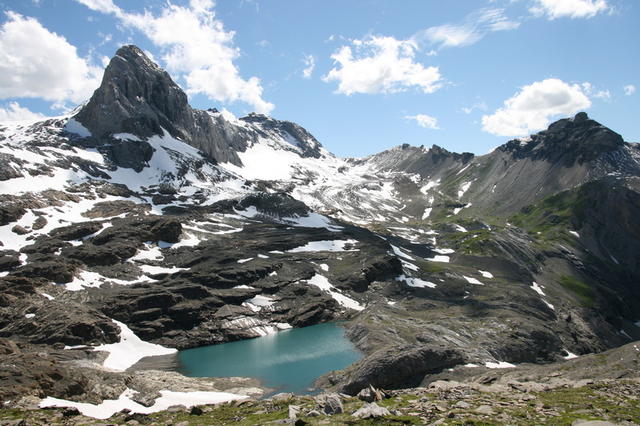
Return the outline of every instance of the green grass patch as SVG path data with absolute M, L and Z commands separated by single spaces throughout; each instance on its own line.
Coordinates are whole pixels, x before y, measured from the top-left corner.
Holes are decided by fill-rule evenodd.
M 596 300 L 595 294 L 592 288 L 586 283 L 572 276 L 565 275 L 560 278 L 559 282 L 561 286 L 575 294 L 582 305 L 590 308 L 595 306 Z

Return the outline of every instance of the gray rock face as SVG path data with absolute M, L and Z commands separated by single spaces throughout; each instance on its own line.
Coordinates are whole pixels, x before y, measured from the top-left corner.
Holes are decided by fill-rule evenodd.
M 261 114 L 256 114 L 252 113 L 245 117 L 241 118 L 242 121 L 259 124 L 260 130 L 257 131 L 260 136 L 268 137 L 271 132 L 277 133 L 290 140 L 291 143 L 299 148 L 303 157 L 319 158 L 321 155 L 320 149 L 321 145 L 314 136 L 310 134 L 307 130 L 293 122 L 277 120 Z
M 324 413 L 330 415 L 339 414 L 343 413 L 344 410 L 341 398 L 338 394 L 328 394 L 324 396 L 324 402 L 323 409 Z
M 192 109 L 188 104 L 187 96 L 167 73 L 150 60 L 139 48 L 130 45 L 121 47 L 106 68 L 101 86 L 96 90 L 90 100 L 74 118 L 84 126 L 98 139 L 110 139 L 113 134 L 128 133 L 144 138 L 168 132 L 171 136 L 180 139 L 201 150 L 211 158 L 219 162 L 231 162 L 237 165 L 241 164 L 236 151 L 245 149 L 248 136 L 239 128 L 230 125 L 219 116 L 215 117 L 206 112 Z M 146 158 L 150 148 L 137 141 L 115 145 L 113 156 L 117 164 L 123 167 L 132 167 L 130 155 L 132 150 Z M 143 148 L 138 152 L 132 149 L 132 143 Z M 140 163 L 136 161 L 133 168 L 137 167 Z
M 391 414 L 388 409 L 379 406 L 374 402 L 365 404 L 365 405 L 352 414 L 353 417 L 364 419 L 371 418 L 377 418 L 387 416 Z
M 587 113 L 581 112 L 574 117 L 559 120 L 551 124 L 546 131 L 539 132 L 531 137 L 531 141 L 524 145 L 518 140 L 512 141 L 498 149 L 512 152 L 515 158 L 522 158 L 526 157 L 560 162 L 568 167 L 577 162 L 581 163 L 594 160 L 604 153 L 617 150 L 625 144 L 620 135 L 588 117 Z

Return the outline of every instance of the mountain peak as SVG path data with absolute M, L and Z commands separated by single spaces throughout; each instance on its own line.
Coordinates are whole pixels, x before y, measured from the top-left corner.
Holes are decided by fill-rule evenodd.
M 172 79 L 169 74 L 156 64 L 138 47 L 130 45 L 120 47 L 105 70 L 101 84 L 89 101 L 74 118 L 90 131 L 95 138 L 111 140 L 113 134 L 129 133 L 144 139 L 156 135 L 162 135 L 168 132 L 172 137 L 182 140 L 200 150 L 215 161 L 241 164 L 236 151 L 246 149 L 246 137 L 241 134 L 243 130 L 228 125 L 222 117 L 213 118 L 204 111 L 192 109 L 185 93 Z
M 142 137 L 149 137 L 155 134 L 163 134 L 163 129 L 167 130 L 174 137 L 186 139 L 185 121 L 191 112 L 186 95 L 167 73 L 152 61 L 136 46 L 128 45 L 120 48 L 107 66 L 100 86 L 94 93 L 90 100 L 74 118 L 82 124 L 97 138 L 103 138 L 115 133 L 129 133 Z
M 620 135 L 589 117 L 586 112 L 580 112 L 571 118 L 564 118 L 550 124 L 547 129 L 526 138 L 512 140 L 499 149 L 512 153 L 515 157 L 531 157 L 535 159 L 560 160 L 567 165 L 572 165 L 576 160 L 580 163 L 587 161 L 592 161 L 604 153 L 614 151 L 624 146 L 624 140 Z

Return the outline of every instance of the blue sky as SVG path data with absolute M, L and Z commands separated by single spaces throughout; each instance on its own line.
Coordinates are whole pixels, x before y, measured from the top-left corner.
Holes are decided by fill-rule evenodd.
M 191 105 L 200 108 L 216 107 L 240 116 L 255 110 L 298 123 L 313 133 L 327 149 L 341 156 L 365 156 L 402 143 L 428 146 L 436 144 L 457 152 L 468 151 L 481 154 L 510 139 L 543 129 L 552 120 L 583 110 L 630 141 L 639 141 L 640 70 L 640 4 L 635 0 L 457 0 L 449 3 L 438 0 L 320 0 L 171 0 L 0 0 L 0 120 L 59 115 L 83 102 L 98 85 L 104 65 L 121 44 L 135 44 L 151 54 L 189 94 Z

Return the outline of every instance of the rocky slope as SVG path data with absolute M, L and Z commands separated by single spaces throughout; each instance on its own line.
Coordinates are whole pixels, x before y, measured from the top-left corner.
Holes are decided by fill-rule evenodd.
M 254 114 L 238 119 L 214 110 L 200 111 L 190 107 L 182 90 L 136 47 L 125 46 L 116 53 L 91 100 L 70 117 L 0 125 L 0 337 L 4 338 L 1 362 L 16 367 L 1 380 L 21 383 L 20 394 L 92 402 L 122 393 L 123 371 L 145 356 L 169 353 L 174 350 L 255 337 L 336 319 L 346 320 L 347 335 L 365 355 L 361 361 L 321 380 L 322 386 L 353 394 L 370 385 L 391 389 L 426 384 L 434 374 L 465 365 L 483 369 L 527 363 L 555 363 L 571 357 L 610 349 L 640 338 L 640 264 L 640 148 L 581 113 L 527 139 L 511 141 L 484 156 L 451 153 L 443 149 L 403 146 L 362 159 L 340 159 L 325 150 L 313 136 L 296 124 Z M 46 374 L 32 369 L 34 352 L 47 353 Z M 16 401 L 17 393 L 3 384 L 0 399 Z M 101 377 L 109 377 L 103 389 L 93 385 Z

